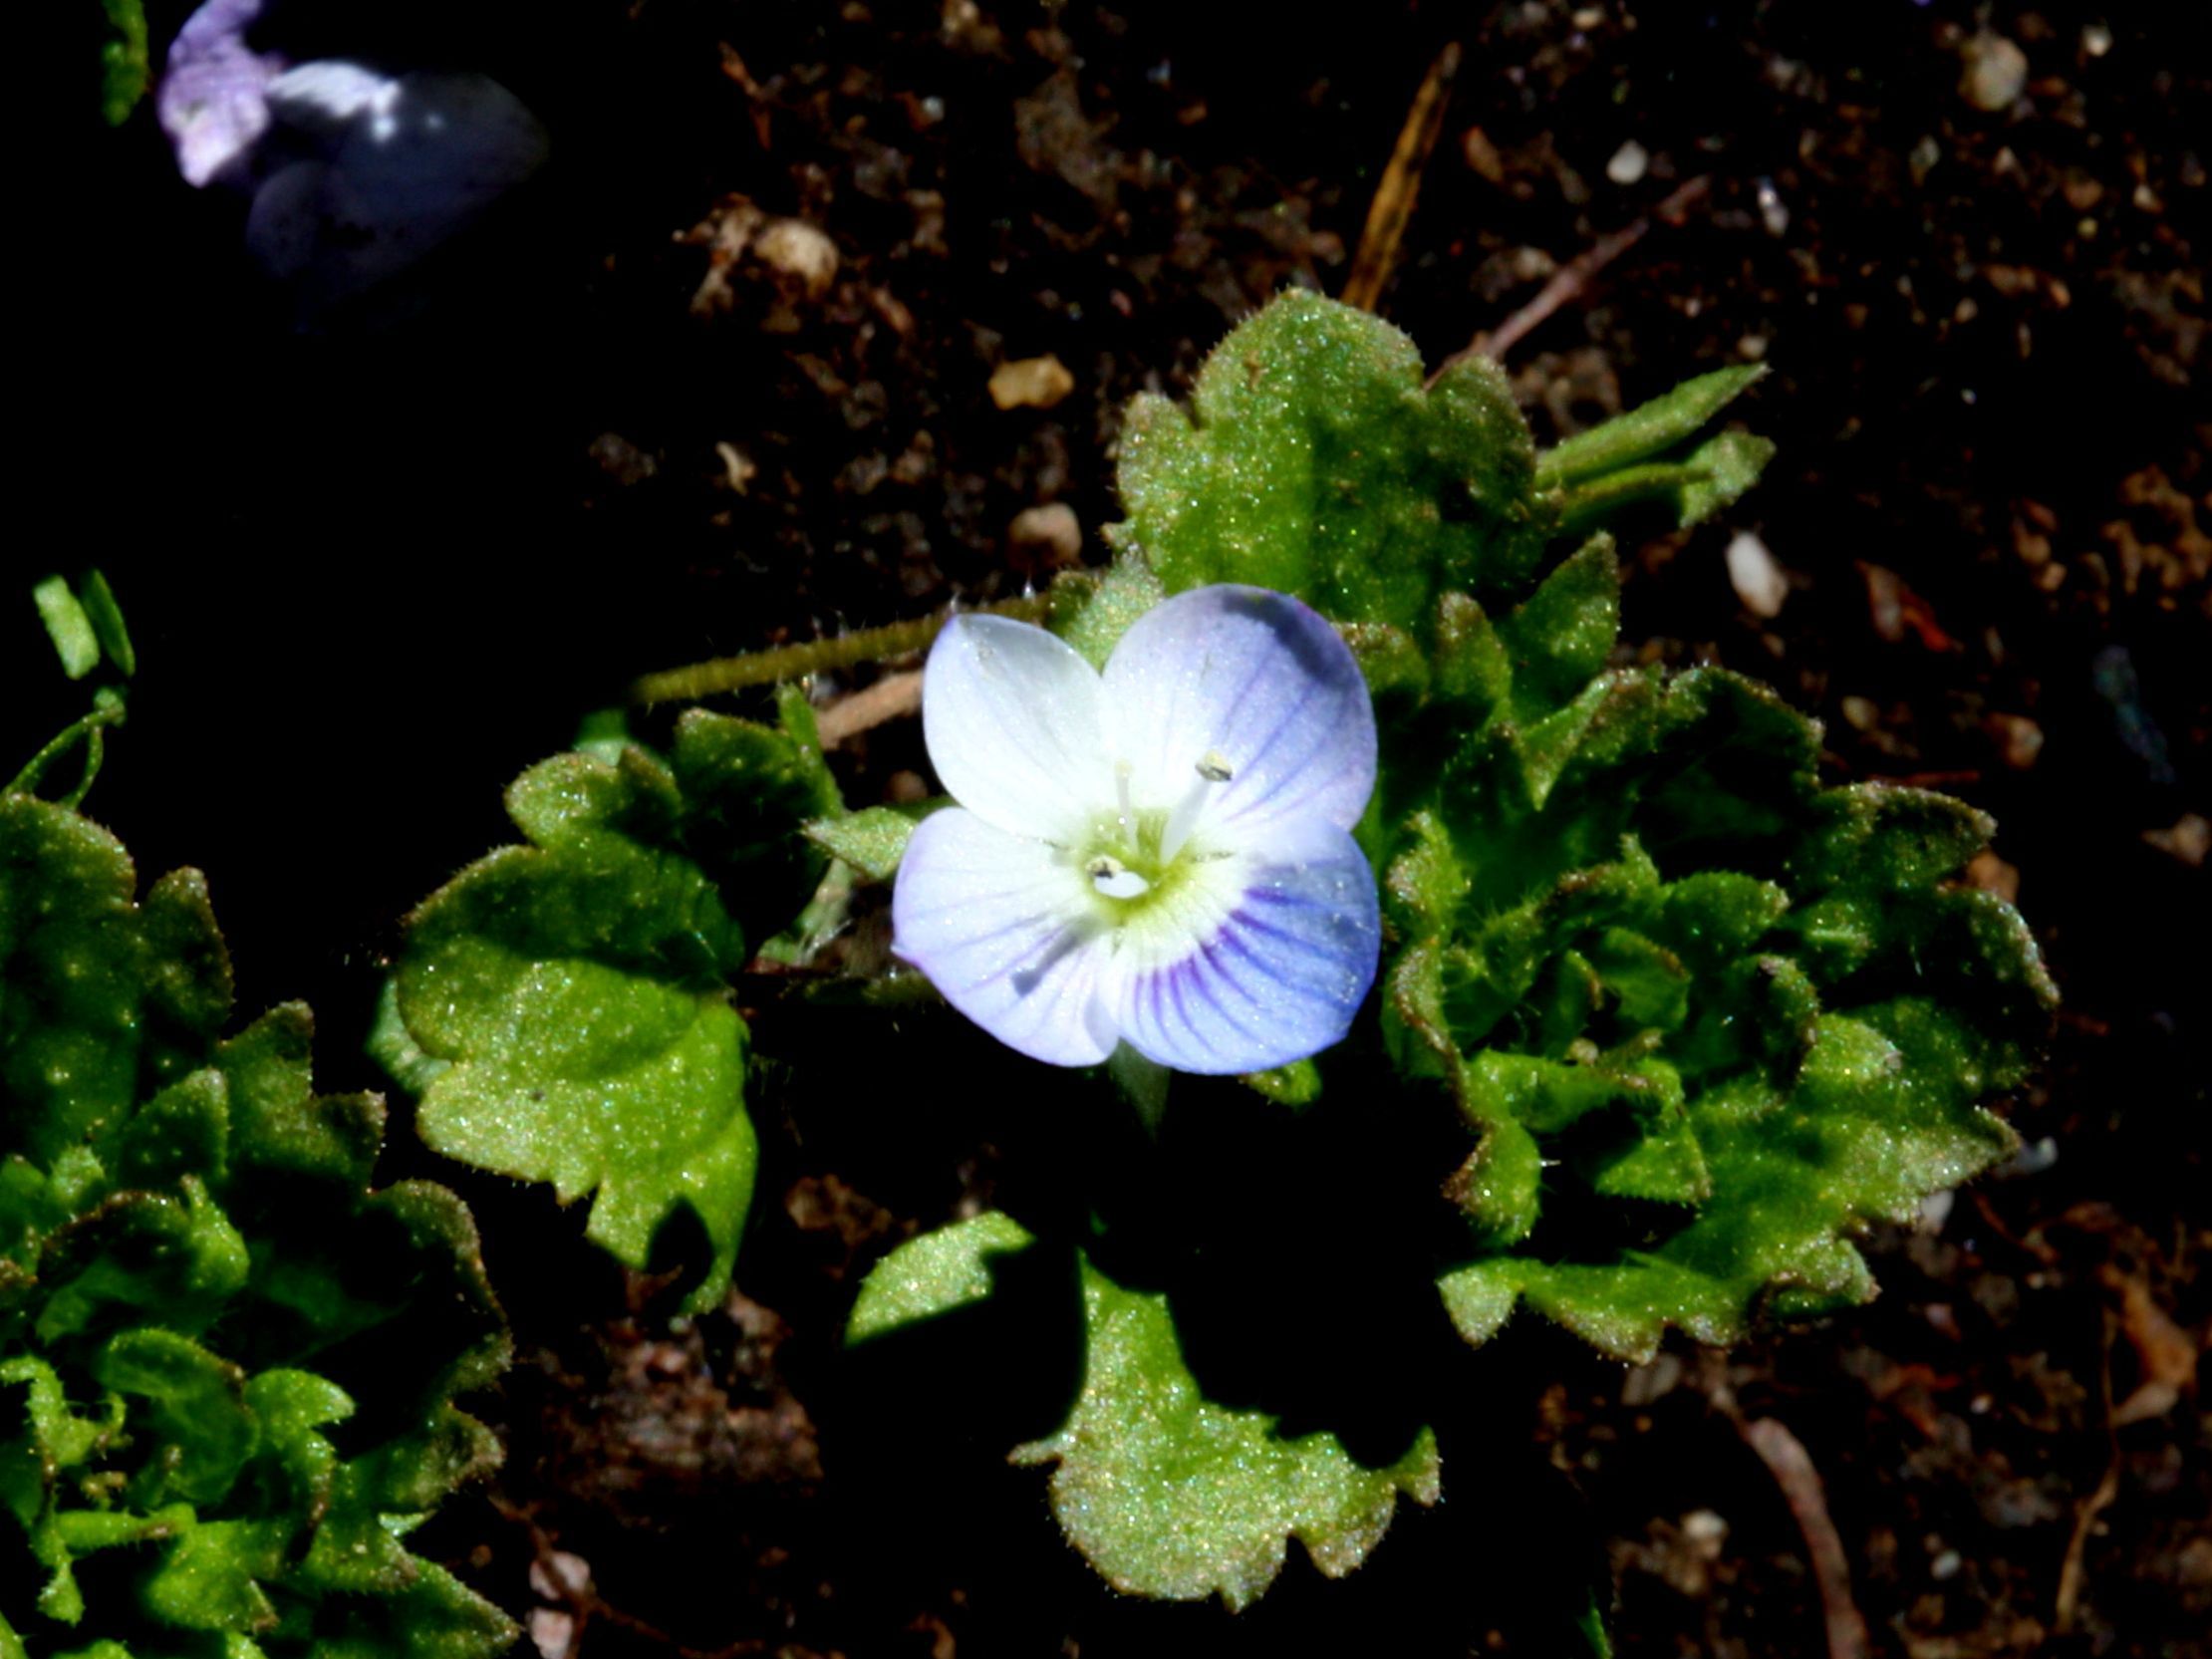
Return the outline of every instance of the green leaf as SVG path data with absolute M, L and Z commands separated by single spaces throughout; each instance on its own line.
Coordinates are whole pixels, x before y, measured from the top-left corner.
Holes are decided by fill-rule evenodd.
M 757 1145 L 743 1106 L 746 1034 L 721 982 L 744 959 L 743 937 L 701 861 L 784 892 L 786 905 L 805 866 L 786 854 L 754 859 L 745 839 L 781 822 L 781 840 L 795 843 L 798 817 L 774 818 L 745 792 L 763 786 L 781 814 L 817 811 L 825 799 L 798 742 L 717 715 L 687 716 L 675 770 L 632 747 L 617 766 L 572 752 L 534 767 L 509 790 L 509 812 L 535 845 L 502 849 L 472 866 L 419 907 L 396 977 L 398 1010 L 425 1063 L 418 1124 L 425 1142 L 441 1153 L 515 1178 L 551 1182 L 563 1203 L 596 1192 L 588 1234 L 628 1264 L 645 1266 L 663 1226 L 683 1207 L 703 1227 L 713 1255 L 690 1305 L 712 1305 L 726 1286 L 750 1196 Z
M 102 45 L 102 112 L 109 125 L 119 126 L 126 121 L 150 84 L 151 68 L 147 25 L 141 0 L 101 0 L 111 35 Z
M 0 1121 L 0 1150 L 21 1151 L 41 1165 L 91 1137 L 120 1132 L 139 1100 L 188 1073 L 229 1010 L 229 968 L 196 872 L 165 877 L 138 904 L 132 861 L 113 837 L 68 809 L 24 794 L 0 795 L 0 1082 L 12 1108 Z
M 1220 581 L 1248 583 L 1296 595 L 1341 623 L 1383 624 L 1413 635 L 1429 630 L 1436 594 L 1450 588 L 1485 596 L 1516 591 L 1540 555 L 1544 525 L 1530 498 L 1533 446 L 1500 370 L 1482 358 L 1460 359 L 1425 390 L 1419 353 L 1409 338 L 1369 314 L 1292 290 L 1232 333 L 1201 370 L 1188 413 L 1163 399 L 1142 396 L 1131 406 L 1123 435 L 1119 482 L 1127 520 L 1108 533 L 1120 549 L 1147 559 L 1169 594 Z
M 1033 1235 L 1004 1213 L 992 1211 L 909 1240 L 876 1263 L 864 1280 L 846 1328 L 848 1346 L 985 1301 L 993 1292 L 995 1259 L 1024 1251 L 1036 1242 Z
M 1141 554 L 1127 550 L 1115 559 L 1091 594 L 1058 632 L 1094 668 L 1102 671 L 1116 644 L 1138 618 L 1159 603 L 1166 593 L 1158 574 Z
M 1724 408 L 1766 375 L 1765 366 L 1743 366 L 1720 370 L 1684 382 L 1665 395 L 1576 435 L 1543 452 L 1535 464 L 1537 488 L 1548 489 L 1569 485 L 1632 465 L 1685 442 L 1717 416 Z
M 456 1485 L 495 1460 L 489 1433 L 450 1403 L 455 1392 L 488 1384 L 506 1360 L 506 1342 L 466 1211 L 447 1191 L 417 1181 L 371 1193 L 383 1116 L 375 1099 L 314 1093 L 306 1009 L 284 1004 L 228 1039 L 229 966 L 196 875 L 171 875 L 135 901 L 135 872 L 114 839 L 61 806 L 13 793 L 0 799 L 0 1074 L 9 1098 L 0 1198 L 0 1504 L 17 1521 L 30 1560 L 0 1561 L 8 1583 L 41 1583 L 34 1606 L 10 1608 L 11 1636 L 44 1652 L 131 1652 L 250 1659 L 311 1659 L 334 1633 L 366 1633 L 356 1652 L 491 1659 L 517 1634 L 504 1617 L 399 1541 Z M 345 1453 L 322 1430 L 347 1419 Z M 107 1555 L 81 1582 L 77 1563 L 94 1551 Z
M 1264 1412 L 1227 1408 L 1207 1399 L 1185 1364 L 1165 1295 L 1126 1289 L 1086 1260 L 1082 1270 L 1089 1350 L 1081 1392 L 1067 1424 L 1055 1435 L 1016 1449 L 1015 1462 L 1054 1465 L 1050 1486 L 1054 1509 L 1066 1533 L 1100 1573 L 1122 1591 L 1164 1599 L 1220 1597 L 1234 1610 L 1260 1595 L 1279 1573 L 1294 1535 L 1324 1574 L 1337 1577 L 1357 1566 L 1384 1534 L 1400 1495 L 1427 1506 L 1439 1496 L 1435 1436 L 1425 1429 L 1402 1459 L 1385 1469 L 1362 1466 L 1326 1431 L 1287 1439 Z
M 1447 1187 L 1483 1253 L 1440 1277 L 1446 1308 L 1469 1340 L 1488 1341 L 1521 1299 L 1617 1356 L 1647 1355 L 1670 1324 L 1710 1342 L 1735 1340 L 1763 1307 L 1799 1315 L 1872 1293 L 1855 1236 L 2004 1157 L 2011 1135 L 1980 1103 L 2019 1080 L 2055 992 L 2017 913 L 1986 895 L 1943 885 L 1987 842 L 1989 820 L 1948 798 L 1882 786 L 1819 790 L 1816 729 L 1764 689 L 1723 674 L 1598 674 L 1573 700 L 1525 725 L 1513 724 L 1534 649 L 1509 650 L 1514 682 L 1398 831 L 1386 889 L 1404 943 L 1385 969 L 1386 1031 L 1399 1066 L 1449 1081 L 1470 1124 L 1468 1162 Z M 1559 1201 L 1577 1204 L 1572 1257 L 1543 1223 Z M 1568 687 L 1587 659 L 1556 672 L 1537 709 Z
M 105 1331 L 121 1320 L 144 1316 L 192 1330 L 201 1327 L 247 1282 L 251 1258 L 243 1238 L 196 1178 L 185 1178 L 182 1201 L 161 1194 L 118 1193 L 54 1232 L 47 1241 L 39 1272 L 47 1295 L 35 1329 L 46 1342 Z
M 1610 537 L 1595 536 L 1550 574 L 1534 594 L 1497 629 L 1499 642 L 1511 670 L 1510 716 L 1519 721 L 1533 721 L 1576 700 L 1604 666 L 1619 628 L 1620 571 Z
M 387 975 L 382 985 L 365 1050 L 407 1093 L 419 1097 L 453 1062 L 431 1056 L 416 1043 L 402 1014 L 399 1003 L 397 975 Z
M 873 807 L 834 818 L 816 819 L 805 826 L 805 834 L 828 853 L 853 867 L 871 882 L 884 883 L 893 879 L 916 826 L 926 817 L 952 803 L 946 797 L 910 805 Z
M 131 1414 L 134 1434 L 148 1455 L 133 1498 L 146 1508 L 177 1500 L 202 1508 L 221 1503 L 254 1447 L 257 1432 L 244 1400 L 242 1371 L 186 1338 L 158 1327 L 124 1331 L 106 1345 L 91 1364 L 91 1374 L 104 1387 L 139 1401 Z
M 683 840 L 688 851 L 713 879 L 744 937 L 757 943 L 779 931 L 803 909 L 821 879 L 826 860 L 799 831 L 812 820 L 844 813 L 843 802 L 823 756 L 811 706 L 796 686 L 777 688 L 781 728 L 772 728 L 698 709 L 688 710 L 679 721 L 669 763 L 683 798 Z
M 1733 503 L 1754 486 L 1777 450 L 1772 440 L 1747 433 L 1732 431 L 1719 434 L 1692 452 L 1686 464 L 1700 476 L 1687 481 L 1677 493 L 1677 521 L 1684 528 L 1698 525 Z
M 1295 1108 L 1307 1106 L 1319 1099 L 1322 1088 L 1320 1072 L 1314 1061 L 1309 1058 L 1259 1072 L 1244 1074 L 1240 1080 L 1266 1098 L 1279 1104 Z
M 330 1183 L 357 1195 L 368 1186 L 383 1136 L 384 1112 L 381 1100 L 369 1095 L 326 1096 L 314 1093 L 311 1068 L 312 1016 L 304 1003 L 287 1003 L 273 1009 L 217 1048 L 217 1062 L 226 1084 L 240 1175 L 256 1181 L 309 1181 Z
M 119 604 L 104 574 L 96 569 L 88 573 L 80 589 L 80 599 L 87 618 L 107 659 L 126 677 L 136 674 L 136 654 Z
M 65 578 L 57 575 L 41 581 L 33 588 L 33 598 L 68 679 L 81 680 L 98 666 L 101 659 L 100 642 L 92 621 Z

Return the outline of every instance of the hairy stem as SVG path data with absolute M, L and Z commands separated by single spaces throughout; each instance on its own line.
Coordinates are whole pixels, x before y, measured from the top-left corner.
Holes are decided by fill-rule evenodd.
M 922 651 L 932 643 L 954 613 L 947 613 L 648 675 L 632 684 L 629 699 L 639 704 L 698 700 L 717 693 L 785 681 Z M 1069 573 L 1047 591 L 973 608 L 979 613 L 1044 622 L 1096 585 L 1089 573 Z

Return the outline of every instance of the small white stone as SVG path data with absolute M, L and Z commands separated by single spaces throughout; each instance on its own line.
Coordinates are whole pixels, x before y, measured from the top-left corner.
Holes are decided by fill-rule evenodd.
M 1008 533 L 1010 542 L 1018 548 L 1044 550 L 1057 560 L 1070 563 L 1080 558 L 1083 542 L 1081 526 L 1072 506 L 1055 502 L 1025 508 L 1011 520 Z
M 1606 175 L 1615 185 L 1626 186 L 1635 184 L 1645 176 L 1649 163 L 1649 154 L 1641 144 L 1632 139 L 1621 145 L 1606 164 Z
M 1687 1513 L 1680 1521 L 1682 1536 L 1703 1551 L 1717 1551 L 1720 1544 L 1728 1535 L 1730 1528 L 1726 1519 L 1708 1508 Z
M 1779 614 L 1789 594 L 1789 580 L 1759 536 L 1747 531 L 1734 536 L 1726 551 L 1726 562 L 1731 583 L 1741 601 L 1755 616 L 1770 620 Z
M 987 390 L 995 406 L 1002 411 L 1023 407 L 1046 409 L 1057 405 L 1075 388 L 1075 379 L 1055 355 L 1003 362 L 991 375 Z
M 839 263 L 838 251 L 829 236 L 817 227 L 798 219 L 778 219 L 766 226 L 755 243 L 755 250 L 762 261 L 778 272 L 795 279 L 810 297 L 824 294 L 834 281 Z
M 2022 96 L 2029 74 L 2028 58 L 2020 46 L 2002 35 L 1985 32 L 1970 38 L 1962 52 L 1965 66 L 1960 85 L 1961 94 L 1976 108 L 1992 114 L 2008 109 Z
M 1772 180 L 1760 179 L 1757 188 L 1757 200 L 1763 223 L 1769 233 L 1779 237 L 1788 231 L 1791 220 L 1790 209 Z

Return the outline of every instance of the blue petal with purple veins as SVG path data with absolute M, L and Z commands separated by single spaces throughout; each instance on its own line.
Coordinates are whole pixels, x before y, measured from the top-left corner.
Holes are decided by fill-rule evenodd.
M 1223 586 L 1170 598 L 1132 626 L 1101 673 L 1046 631 L 998 617 L 958 619 L 940 639 L 925 674 L 923 725 L 933 762 L 961 805 L 924 821 L 907 847 L 894 894 L 895 951 L 926 972 L 951 1003 L 1011 1047 L 1054 1064 L 1096 1064 L 1122 1044 L 1171 1069 L 1219 1075 L 1272 1069 L 1340 1041 L 1371 989 L 1379 958 L 1380 920 L 1375 878 L 1351 835 L 1375 784 L 1376 734 L 1365 683 L 1348 649 L 1325 621 L 1296 600 L 1260 589 Z
M 1349 833 L 1332 825 L 1311 824 L 1278 840 L 1251 859 L 1244 889 L 1234 909 L 1181 959 L 1131 973 L 1120 993 L 1119 1022 L 1125 1039 L 1148 1056 L 1175 1069 L 1197 1073 L 1238 1073 L 1270 1068 L 1321 1050 L 1342 1039 L 1371 987 L 1379 958 L 1380 908 L 1372 872 Z

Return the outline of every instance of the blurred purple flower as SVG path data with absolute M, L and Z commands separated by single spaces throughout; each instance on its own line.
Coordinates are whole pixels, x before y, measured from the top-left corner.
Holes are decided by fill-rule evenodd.
M 545 130 L 512 92 L 483 75 L 412 72 L 391 76 L 346 60 L 317 60 L 291 67 L 280 53 L 254 51 L 245 39 L 265 0 L 210 0 L 191 16 L 172 44 L 157 102 L 183 177 L 196 186 L 218 179 L 252 192 L 246 243 L 265 269 L 291 286 L 309 314 L 364 292 L 411 266 L 466 227 L 540 166 L 548 149 Z
M 202 187 L 225 170 L 242 163 L 270 126 L 266 89 L 286 66 L 280 54 L 255 52 L 245 41 L 245 32 L 260 16 L 266 0 L 210 0 L 191 15 L 170 46 L 157 97 L 157 116 L 176 152 L 179 170 L 189 184 Z
M 1352 654 L 1324 620 L 1296 600 L 1257 588 L 1216 585 L 1171 598 L 1133 624 L 1100 675 L 1059 638 L 1029 625 L 989 616 L 956 618 L 933 649 L 925 677 L 924 729 L 933 764 L 960 805 L 926 818 L 910 841 L 894 889 L 895 950 L 922 969 L 953 1004 L 1014 1049 L 1057 1065 L 1097 1064 L 1123 1042 L 1157 1063 L 1192 1073 L 1239 1073 L 1288 1064 L 1341 1039 L 1375 976 L 1380 935 L 1375 878 L 1351 835 L 1375 784 L 1376 738 L 1369 694 Z

